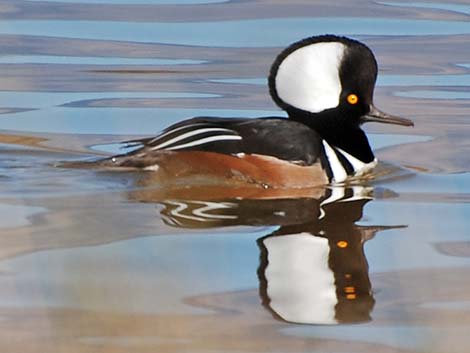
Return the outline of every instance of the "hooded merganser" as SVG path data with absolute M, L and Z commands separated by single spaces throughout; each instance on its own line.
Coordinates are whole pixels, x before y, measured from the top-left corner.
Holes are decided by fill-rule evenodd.
M 277 105 L 287 112 L 288 117 L 238 118 L 197 117 L 174 124 L 157 136 L 127 142 L 141 147 L 131 152 L 111 157 L 100 162 L 100 166 L 125 168 L 164 172 L 171 177 L 198 174 L 216 175 L 272 187 L 290 188 L 307 187 L 348 182 L 349 178 L 360 177 L 374 168 L 377 162 L 361 125 L 366 122 L 378 122 L 408 126 L 414 125 L 410 120 L 389 115 L 378 110 L 373 104 L 373 93 L 377 75 L 377 63 L 371 50 L 365 45 L 349 38 L 330 35 L 325 35 L 306 38 L 293 44 L 280 53 L 272 65 L 269 77 L 270 94 Z

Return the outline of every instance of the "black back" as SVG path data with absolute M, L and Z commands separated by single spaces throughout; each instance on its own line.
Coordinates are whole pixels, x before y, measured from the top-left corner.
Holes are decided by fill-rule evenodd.
M 268 117 L 255 119 L 241 118 L 229 118 L 197 117 L 180 122 L 171 126 L 163 131 L 162 135 L 175 131 L 179 133 L 178 129 L 186 126 L 196 126 L 200 128 L 219 128 L 226 129 L 242 138 L 238 140 L 224 140 L 201 144 L 180 150 L 188 150 L 214 152 L 234 155 L 242 153 L 249 154 L 256 154 L 270 156 L 302 165 L 310 165 L 316 162 L 323 151 L 320 138 L 316 131 L 301 123 L 278 117 Z M 142 148 L 130 153 L 135 155 L 152 150 L 161 141 L 157 138 L 149 138 L 129 142 L 143 144 Z M 192 136 L 182 142 L 193 141 L 207 135 Z

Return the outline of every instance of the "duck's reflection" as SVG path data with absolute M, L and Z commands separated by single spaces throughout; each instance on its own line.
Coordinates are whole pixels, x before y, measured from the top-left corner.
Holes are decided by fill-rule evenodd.
M 392 228 L 379 226 L 360 226 L 355 223 L 361 219 L 364 205 L 373 198 L 373 188 L 354 186 L 352 187 L 338 187 L 316 191 L 315 197 L 301 198 L 268 198 L 261 199 L 227 198 L 223 200 L 196 200 L 170 199 L 159 202 L 164 206 L 160 212 L 164 221 L 173 226 L 189 228 L 206 228 L 241 225 L 279 225 L 279 229 L 257 240 L 261 252 L 258 273 L 262 303 L 277 318 L 288 322 L 310 324 L 325 324 L 356 323 L 369 321 L 375 303 L 368 273 L 368 265 L 363 248 L 365 242 L 373 238 L 377 231 Z
M 288 322 L 316 324 L 333 324 L 369 321 L 374 304 L 374 300 L 368 273 L 368 265 L 363 249 L 364 242 L 372 238 L 381 227 L 362 227 L 355 224 L 362 216 L 362 208 L 370 199 L 363 189 L 348 189 L 343 198 L 338 196 L 342 194 L 337 189 L 332 191 L 331 202 L 322 205 L 319 219 L 312 219 L 304 224 L 282 226 L 279 230 L 257 241 L 262 254 L 258 273 L 260 280 L 260 293 L 263 303 L 276 316 Z M 349 192 L 353 193 L 348 197 Z

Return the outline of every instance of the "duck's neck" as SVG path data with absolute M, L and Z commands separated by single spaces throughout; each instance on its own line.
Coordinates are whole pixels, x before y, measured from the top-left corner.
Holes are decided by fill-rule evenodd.
M 357 124 L 347 123 L 343 117 L 338 116 L 338 114 L 332 111 L 319 114 L 315 114 L 296 110 L 289 113 L 289 118 L 302 123 L 308 126 L 314 130 L 330 145 L 341 149 L 364 163 L 369 163 L 374 161 L 375 157 L 371 148 L 365 132 Z

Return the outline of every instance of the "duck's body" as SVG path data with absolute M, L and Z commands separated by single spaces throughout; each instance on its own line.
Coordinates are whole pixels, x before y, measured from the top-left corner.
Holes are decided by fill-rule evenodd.
M 275 102 L 288 113 L 288 118 L 268 117 L 255 119 L 199 117 L 183 121 L 171 126 L 155 137 L 132 141 L 142 147 L 127 154 L 115 156 L 101 162 L 105 166 L 139 168 L 149 171 L 163 172 L 174 177 L 195 174 L 210 174 L 275 187 L 307 187 L 344 182 L 351 178 L 362 176 L 373 168 L 377 163 L 361 124 L 368 121 L 373 121 L 412 126 L 409 120 L 390 116 L 377 110 L 371 102 L 377 73 L 377 66 L 372 52 L 364 44 L 343 37 L 329 36 L 308 38 L 292 45 L 280 54 L 272 66 L 269 78 L 270 92 Z
M 158 137 L 135 141 L 142 144 L 141 148 L 128 154 L 113 157 L 108 160 L 109 164 L 130 168 L 141 168 L 148 171 L 156 171 L 169 176 L 210 175 L 274 187 L 309 187 L 328 183 L 328 176 L 324 174 L 325 165 L 324 154 L 320 136 L 313 130 L 303 124 L 283 118 L 262 118 L 254 119 L 232 118 L 207 118 L 201 117 L 184 121 L 174 125 L 165 130 Z
M 284 118 L 270 117 L 254 119 L 232 118 L 207 118 L 201 117 L 187 120 L 171 126 L 156 137 L 133 141 L 143 145 L 138 149 L 125 155 L 115 156 L 108 160 L 109 165 L 163 172 L 168 175 L 183 176 L 193 174 L 209 174 L 257 183 L 273 187 L 309 187 L 328 184 L 333 179 L 337 182 L 342 182 L 349 177 L 361 175 L 371 169 L 377 163 L 374 157 L 366 162 L 358 160 L 339 148 L 330 145 L 314 130 L 304 124 Z

